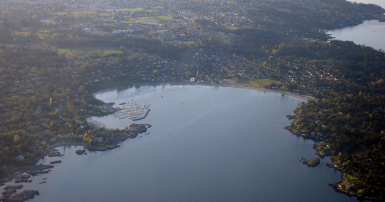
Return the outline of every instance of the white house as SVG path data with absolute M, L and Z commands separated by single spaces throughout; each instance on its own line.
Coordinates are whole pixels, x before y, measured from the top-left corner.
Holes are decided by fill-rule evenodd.
M 24 160 L 24 156 L 22 155 L 18 155 L 15 159 L 20 161 Z

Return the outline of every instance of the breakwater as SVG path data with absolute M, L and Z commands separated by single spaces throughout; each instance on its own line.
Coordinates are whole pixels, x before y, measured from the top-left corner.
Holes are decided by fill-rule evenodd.
M 139 118 L 133 119 L 133 121 L 136 121 L 146 118 L 150 111 L 150 109 L 148 109 L 146 113 L 141 117 Z

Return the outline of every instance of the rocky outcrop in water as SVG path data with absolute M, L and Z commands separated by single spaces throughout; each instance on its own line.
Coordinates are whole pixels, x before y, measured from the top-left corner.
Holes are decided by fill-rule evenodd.
M 49 152 L 48 156 L 50 157 L 61 156 L 61 153 L 57 150 L 56 149 L 52 150 L 51 152 Z
M 60 160 L 56 160 L 58 161 L 53 161 L 49 163 L 51 164 L 55 164 L 62 163 L 62 161 Z
M 8 197 L 13 194 L 16 193 L 16 189 L 12 189 L 10 190 L 9 190 L 2 192 L 2 194 L 4 197 Z
M 84 150 L 76 150 L 76 154 L 81 155 L 86 151 Z
M 29 182 L 30 175 L 21 175 L 20 177 L 15 180 L 15 183 Z
M 17 189 L 19 189 L 23 188 L 23 185 L 11 185 L 9 186 L 8 186 L 4 188 L 4 192 L 2 192 L 2 196 L 3 195 L 1 199 L 0 200 L 1 201 L 8 201 L 7 199 L 13 195 L 14 194 L 15 194 Z
M 39 174 L 45 174 L 50 172 L 52 170 L 48 170 L 46 169 L 54 168 L 54 166 L 52 165 L 40 165 L 35 167 L 34 168 L 34 169 L 30 171 L 26 172 L 26 173 L 30 175 L 35 176 Z
M 23 188 L 23 185 L 15 185 L 13 186 L 11 185 L 4 188 L 5 191 L 11 190 L 15 189 L 14 190 Z
M 46 174 L 50 172 L 52 170 L 40 170 L 36 171 L 31 171 L 26 173 L 29 174 L 33 176 L 36 176 L 40 174 Z
M 305 157 L 305 159 L 302 159 L 302 163 L 308 166 L 309 167 L 315 167 L 319 165 L 320 164 L 320 160 L 319 158 L 313 159 L 309 159 L 308 161 Z
M 39 195 L 39 192 L 35 190 L 26 190 L 19 193 L 15 193 L 6 198 L 2 198 L 2 201 L 9 202 L 23 202 L 29 199 L 33 199 L 35 195 Z

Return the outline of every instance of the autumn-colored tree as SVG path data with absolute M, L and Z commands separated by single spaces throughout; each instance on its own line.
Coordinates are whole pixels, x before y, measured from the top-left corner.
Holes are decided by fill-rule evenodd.
M 88 141 L 88 133 L 85 133 L 84 136 L 83 141 L 86 142 Z
M 14 142 L 17 144 L 18 143 L 20 139 L 19 135 L 14 135 Z

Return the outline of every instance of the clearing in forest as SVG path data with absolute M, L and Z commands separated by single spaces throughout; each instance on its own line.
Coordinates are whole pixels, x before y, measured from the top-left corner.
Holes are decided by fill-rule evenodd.
M 84 47 L 68 47 L 58 48 L 58 51 L 60 54 L 64 54 L 69 57 L 78 57 L 82 58 L 83 57 L 95 55 L 104 56 L 114 54 L 119 54 L 123 53 L 119 50 L 119 47 L 107 46 L 88 46 Z

